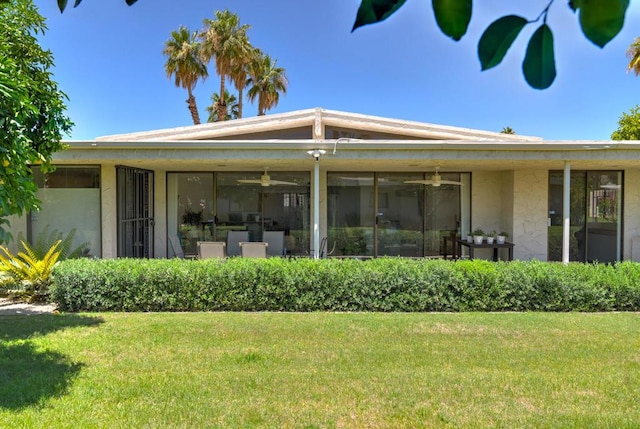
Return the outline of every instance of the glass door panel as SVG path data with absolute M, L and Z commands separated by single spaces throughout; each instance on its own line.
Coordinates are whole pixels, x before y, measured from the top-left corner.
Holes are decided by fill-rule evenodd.
M 328 246 L 329 250 L 335 245 L 333 256 L 372 256 L 374 252 L 374 246 L 373 229 L 375 217 L 374 194 L 374 173 L 327 173 L 327 210 Z
M 280 231 L 284 233 L 284 243 L 278 243 L 278 249 L 282 246 L 282 254 L 299 255 L 308 255 L 310 226 L 310 175 L 306 172 L 276 172 L 268 171 L 269 181 L 266 187 L 261 181 L 262 172 L 217 173 L 216 200 L 216 234 L 217 240 L 226 241 L 229 231 L 247 231 L 249 241 L 264 241 L 266 231 Z M 278 236 L 278 234 L 268 234 L 267 236 Z
M 423 216 L 426 191 L 425 186 L 421 184 L 406 184 L 405 181 L 423 179 L 423 174 L 380 173 L 377 178 L 378 188 L 377 229 L 377 256 L 392 256 L 421 257 L 424 253 L 424 241 L 423 237 L 424 227 Z
M 572 171 L 570 179 L 570 227 L 569 260 L 583 262 L 588 261 L 611 262 L 621 259 L 621 193 L 622 173 L 613 171 Z M 563 171 L 551 171 L 549 178 L 549 216 L 548 239 L 548 261 L 562 261 L 563 195 Z
M 586 236 L 585 236 L 586 260 L 590 262 L 596 261 L 601 262 L 613 262 L 621 259 L 621 230 L 620 226 L 621 214 L 620 193 L 622 172 L 600 172 L 587 172 Z

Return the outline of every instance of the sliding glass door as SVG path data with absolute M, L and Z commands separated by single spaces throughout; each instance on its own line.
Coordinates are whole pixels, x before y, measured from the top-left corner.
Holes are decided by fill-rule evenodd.
M 415 173 L 328 173 L 328 211 L 327 218 L 329 248 L 335 243 L 334 256 L 396 256 L 413 257 L 438 256 L 444 253 L 445 238 L 458 234 L 463 226 L 465 231 L 469 229 L 470 173 L 442 173 L 439 180 L 447 183 L 438 183 L 434 186 L 431 174 Z
M 227 241 L 230 231 L 239 231 L 234 236 L 242 237 L 242 241 L 266 241 L 269 236 L 279 236 L 284 238 L 278 248 L 277 254 L 308 255 L 309 250 L 310 218 L 309 191 L 310 176 L 308 172 L 269 172 L 269 181 L 263 182 L 264 172 L 227 172 L 216 173 L 169 173 L 167 177 L 168 237 L 177 236 L 185 254 L 195 254 L 197 241 Z M 226 249 L 232 253 L 239 248 L 236 243 Z M 265 234 L 277 231 L 282 234 Z
M 621 260 L 622 219 L 621 214 L 622 204 L 621 197 L 622 171 L 572 171 L 570 183 L 570 234 L 569 257 L 570 261 L 593 262 L 611 262 Z M 563 181 L 563 171 L 551 171 L 549 178 L 549 202 L 548 259 L 554 261 L 562 260 Z

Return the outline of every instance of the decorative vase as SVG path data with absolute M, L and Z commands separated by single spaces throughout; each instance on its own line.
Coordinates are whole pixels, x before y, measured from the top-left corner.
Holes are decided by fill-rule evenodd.
M 504 244 L 506 239 L 506 237 L 502 235 L 498 235 L 497 238 L 497 244 Z
M 485 236 L 473 236 L 474 243 L 477 245 L 479 245 L 483 243 L 484 237 Z
M 487 244 L 493 244 L 494 240 L 494 237 L 492 236 L 487 236 Z
M 466 239 L 468 243 L 472 243 L 473 241 L 473 236 L 471 235 L 467 235 L 467 238 Z

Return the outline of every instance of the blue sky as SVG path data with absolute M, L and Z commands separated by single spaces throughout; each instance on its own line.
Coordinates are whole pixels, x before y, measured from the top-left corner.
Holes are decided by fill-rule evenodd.
M 410 0 L 397 13 L 383 23 L 351 31 L 360 0 L 299 1 L 285 0 L 141 0 L 129 8 L 123 0 L 87 1 L 60 14 L 55 0 L 35 0 L 50 29 L 41 39 L 41 44 L 53 52 L 56 65 L 53 76 L 69 97 L 68 113 L 75 124 L 71 139 L 82 140 L 114 134 L 188 125 L 192 122 L 185 102 L 187 91 L 175 87 L 164 73 L 163 45 L 170 33 L 181 25 L 200 30 L 203 18 L 213 18 L 215 10 L 228 9 L 240 15 L 241 22 L 251 25 L 250 42 L 278 60 L 278 65 L 286 69 L 290 87 L 271 114 L 316 107 L 432 123 L 496 131 L 510 125 L 518 134 L 539 136 L 548 139 L 608 139 L 622 113 L 640 103 L 640 78 L 626 72 L 626 49 L 640 32 L 640 1 L 632 1 L 623 31 L 602 50 L 583 37 L 576 16 L 568 9 L 566 0 L 555 0 L 548 18 L 555 35 L 557 77 L 550 89 L 540 91 L 529 88 L 522 77 L 521 65 L 528 39 L 536 27 L 527 25 L 501 65 L 481 73 L 476 51 L 478 39 L 489 23 L 500 16 L 515 13 L 533 20 L 547 4 L 547 0 L 520 2 L 492 0 L 476 1 L 469 31 L 460 42 L 454 42 L 438 31 L 429 0 Z M 200 114 L 205 120 L 211 94 L 219 90 L 219 80 L 211 67 L 209 80 L 199 83 L 195 90 Z M 255 116 L 257 107 L 246 102 L 244 116 Z

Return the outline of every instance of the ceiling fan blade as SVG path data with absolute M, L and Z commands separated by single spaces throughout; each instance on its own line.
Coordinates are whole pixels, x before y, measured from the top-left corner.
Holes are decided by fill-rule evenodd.
M 260 184 L 263 182 L 259 179 L 238 179 L 237 181 L 238 183 L 249 184 Z
M 453 181 L 449 180 L 441 180 L 440 183 L 443 184 L 460 185 L 458 186 L 462 185 L 462 182 Z
M 409 184 L 415 184 L 432 185 L 434 182 L 431 180 L 407 180 L 409 181 L 405 181 L 402 183 Z
M 269 184 L 270 183 L 272 185 L 293 185 L 297 186 L 298 184 L 294 182 L 290 182 L 277 180 L 270 180 Z

